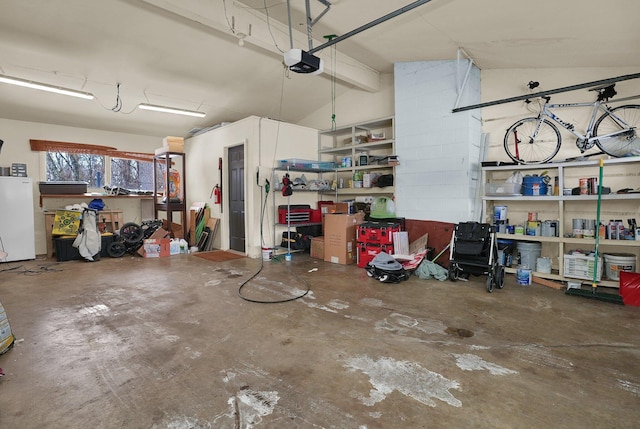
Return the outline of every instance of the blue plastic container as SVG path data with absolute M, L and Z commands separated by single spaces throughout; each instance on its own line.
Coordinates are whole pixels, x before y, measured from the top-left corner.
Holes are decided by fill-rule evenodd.
M 547 194 L 547 185 L 544 180 L 546 178 L 543 176 L 525 176 L 523 179 L 523 194 L 526 196 L 542 196 Z

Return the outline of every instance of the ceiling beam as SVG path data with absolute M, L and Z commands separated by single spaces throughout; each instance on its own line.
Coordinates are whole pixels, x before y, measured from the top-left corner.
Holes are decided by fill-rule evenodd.
M 283 52 L 290 50 L 289 31 L 288 26 L 267 16 L 258 10 L 247 7 L 236 1 L 232 3 L 237 6 L 225 9 L 224 2 L 209 2 L 204 6 L 197 4 L 190 5 L 188 2 L 176 0 L 133 0 L 137 2 L 152 6 L 161 10 L 178 19 L 203 27 L 208 30 L 214 30 L 236 38 L 240 32 L 244 34 L 242 38 L 245 44 L 249 43 L 279 57 L 282 62 Z M 335 79 L 369 92 L 376 92 L 380 90 L 380 72 L 348 56 L 336 51 L 336 70 L 332 70 L 332 65 L 330 59 L 326 57 L 324 63 L 325 77 L 331 77 L 335 71 Z M 308 35 L 293 29 L 294 46 L 308 46 Z M 236 29 L 229 28 L 233 19 Z M 206 7 L 206 10 L 196 10 L 195 7 Z M 185 7 L 186 4 L 194 7 Z M 251 30 L 249 35 L 249 25 Z

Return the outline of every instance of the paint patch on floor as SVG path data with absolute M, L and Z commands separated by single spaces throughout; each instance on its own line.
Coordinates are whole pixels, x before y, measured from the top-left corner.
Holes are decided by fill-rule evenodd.
M 254 391 L 250 389 L 246 389 L 239 392 L 237 396 L 240 401 L 247 406 L 259 416 L 265 416 L 271 414 L 274 410 L 280 398 L 280 397 L 277 391 Z M 248 414 L 245 410 L 245 415 Z
M 573 363 L 567 359 L 557 356 L 545 349 L 535 345 L 529 345 L 523 346 L 516 347 L 519 359 L 523 361 L 534 365 L 562 369 L 568 369 L 573 370 Z
M 228 406 L 227 412 L 217 415 L 212 425 L 207 427 L 216 428 L 223 428 L 229 427 L 247 429 L 252 429 L 262 422 L 262 418 L 273 413 L 280 397 L 277 391 L 256 391 L 252 390 L 247 387 L 240 390 L 236 395 L 229 398 L 227 402 Z
M 349 308 L 349 303 L 345 301 L 343 301 L 336 299 L 332 299 L 334 300 L 329 301 L 327 305 L 331 307 L 336 309 L 341 310 Z
M 190 417 L 176 417 L 169 421 L 166 426 L 166 429 L 209 429 L 213 427 L 210 422 L 203 421 L 196 418 Z M 154 424 L 151 429 L 160 429 L 159 425 Z
M 379 332 L 386 331 L 394 332 L 400 335 L 408 335 L 412 330 L 416 330 L 426 334 L 445 334 L 446 326 L 441 322 L 436 320 L 422 319 L 418 319 L 405 315 L 397 313 L 392 313 L 389 317 L 377 322 L 374 329 Z
M 366 305 L 372 307 L 382 307 L 384 303 L 383 302 L 382 300 L 373 298 L 364 298 L 360 300 L 360 304 Z
M 84 315 L 93 316 L 101 316 L 106 314 L 110 311 L 109 307 L 103 304 L 99 304 L 92 306 L 88 307 L 84 307 L 79 310 L 79 313 Z
M 488 370 L 493 375 L 500 375 L 498 376 L 513 374 L 517 374 L 517 371 L 511 370 L 490 362 L 488 362 L 476 355 L 470 354 L 454 354 L 456 361 L 456 365 L 461 369 L 465 371 L 484 370 Z
M 631 382 L 629 381 L 618 379 L 618 387 L 624 390 L 629 392 L 635 396 L 640 398 L 640 384 Z
M 369 397 L 355 392 L 354 397 L 360 400 L 364 405 L 371 406 L 384 400 L 388 394 L 397 391 L 428 406 L 435 407 L 436 403 L 432 398 L 440 400 L 454 407 L 461 407 L 462 403 L 450 393 L 450 389 L 460 389 L 459 383 L 454 380 L 450 380 L 413 362 L 405 361 L 398 361 L 388 357 L 383 357 L 375 360 L 367 356 L 358 356 L 346 360 L 345 367 L 360 371 L 369 376 L 369 381 L 373 387 L 369 392 Z

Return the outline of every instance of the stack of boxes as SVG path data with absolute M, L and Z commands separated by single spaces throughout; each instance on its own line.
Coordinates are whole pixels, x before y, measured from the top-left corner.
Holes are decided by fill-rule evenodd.
M 389 254 L 394 254 L 393 237 L 395 232 L 401 232 L 401 224 L 393 222 L 381 222 L 368 222 L 360 224 L 357 229 L 357 263 L 358 267 L 363 268 L 379 253 L 383 251 Z
M 163 147 L 155 149 L 155 155 L 160 155 L 164 154 L 168 152 L 173 153 L 184 153 L 184 138 L 180 137 L 168 136 L 163 139 Z

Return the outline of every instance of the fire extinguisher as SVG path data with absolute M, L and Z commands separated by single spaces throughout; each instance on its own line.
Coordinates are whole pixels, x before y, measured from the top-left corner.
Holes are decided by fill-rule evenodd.
M 212 193 L 213 197 L 213 200 L 214 204 L 221 204 L 221 189 L 219 185 L 217 183 L 214 188 Z

